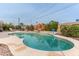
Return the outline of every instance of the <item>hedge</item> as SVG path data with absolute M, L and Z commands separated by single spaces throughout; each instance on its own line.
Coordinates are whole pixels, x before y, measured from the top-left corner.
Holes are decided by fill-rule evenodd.
M 61 32 L 64 36 L 75 37 L 79 37 L 79 25 L 61 25 Z

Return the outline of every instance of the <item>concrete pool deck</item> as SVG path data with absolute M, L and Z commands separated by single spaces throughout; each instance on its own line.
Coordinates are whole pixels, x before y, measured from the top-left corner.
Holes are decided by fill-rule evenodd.
M 1 36 L 0 41 L 0 43 L 5 44 L 8 46 L 11 52 L 14 56 L 79 56 L 79 41 L 71 38 L 58 35 L 54 35 L 54 36 L 68 40 L 74 43 L 74 47 L 71 49 L 63 51 L 44 51 L 30 48 L 30 47 L 24 45 L 21 39 L 16 36 L 8 35 L 7 34 L 9 33 L 13 33 L 11 32 L 5 32 L 4 34 L 0 33 Z M 52 32 L 42 32 L 40 33 L 45 33 L 54 34 Z M 6 37 L 1 37 L 3 36 L 4 36 Z M 5 34 L 5 33 L 6 33 L 6 34 Z

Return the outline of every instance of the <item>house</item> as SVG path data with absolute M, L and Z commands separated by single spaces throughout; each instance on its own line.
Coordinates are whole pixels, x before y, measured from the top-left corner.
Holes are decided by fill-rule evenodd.
M 34 25 L 34 30 L 42 31 L 46 28 L 45 27 L 43 23 L 36 23 L 35 27 Z

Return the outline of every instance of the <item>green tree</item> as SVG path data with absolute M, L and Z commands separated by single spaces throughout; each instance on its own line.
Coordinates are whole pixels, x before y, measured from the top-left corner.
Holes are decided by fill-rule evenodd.
M 50 30 L 54 29 L 56 32 L 58 27 L 58 22 L 54 21 L 51 21 L 49 22 Z

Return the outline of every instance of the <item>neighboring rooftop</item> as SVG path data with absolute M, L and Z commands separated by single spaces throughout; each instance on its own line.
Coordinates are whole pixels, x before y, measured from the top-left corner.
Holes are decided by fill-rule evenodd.
M 77 25 L 78 24 L 79 26 L 79 21 L 77 22 L 70 22 L 60 24 L 62 25 L 69 25 L 76 24 Z

